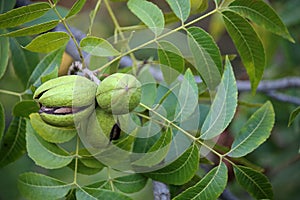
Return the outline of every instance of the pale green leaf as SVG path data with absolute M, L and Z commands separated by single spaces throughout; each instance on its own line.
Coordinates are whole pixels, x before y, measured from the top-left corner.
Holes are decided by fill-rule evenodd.
M 109 42 L 101 38 L 95 37 L 93 36 L 89 36 L 81 40 L 80 45 L 81 48 L 86 52 L 91 54 L 91 55 L 104 57 L 111 56 L 116 56 L 120 54 Z
M 289 33 L 286 27 L 282 21 L 273 8 L 268 5 L 268 4 L 261 0 L 254 1 L 244 0 L 235 0 L 229 5 L 229 9 L 230 9 L 237 12 L 243 16 L 244 16 L 250 19 L 258 25 L 263 27 L 267 30 L 279 35 L 287 39 L 292 42 L 296 42 L 294 40 Z
M 266 176 L 259 172 L 247 167 L 243 166 L 241 166 L 233 165 L 234 169 L 234 173 L 238 183 L 251 194 L 254 198 L 259 199 L 273 199 L 273 195 L 272 186 Z
M 210 139 L 222 133 L 229 124 L 234 116 L 237 105 L 237 88 L 234 74 L 228 57 L 226 57 L 225 66 L 225 71 L 224 71 L 220 85 L 218 87 L 216 95 L 213 101 L 212 105 L 208 114 L 201 129 L 201 134 L 200 139 Z
M 251 152 L 259 146 L 270 136 L 274 123 L 275 119 L 275 115 L 272 104 L 269 102 L 267 102 L 253 114 L 247 122 L 241 129 L 237 137 L 232 144 L 231 149 L 227 154 L 231 157 L 241 157 L 246 155 Z
M 0 0 L 0 14 L 8 11 L 12 9 L 13 9 L 14 5 L 15 7 L 16 1 L 17 0 L 8 0 L 10 1 L 6 0 Z
M 1 168 L 6 165 L 15 161 L 25 154 L 26 150 L 25 133 L 25 127 L 26 125 L 25 120 L 19 117 L 14 117 L 11 122 L 9 127 L 2 140 L 0 152 L 0 168 Z
M 48 169 L 55 169 L 60 168 L 66 166 L 72 161 L 73 157 L 56 145 L 45 141 L 39 136 L 37 134 L 33 128 L 29 120 L 27 120 L 26 131 L 26 135 L 27 149 L 29 157 L 38 165 Z
M 145 176 L 147 176 L 155 180 L 161 181 L 168 184 L 179 185 L 181 185 L 189 181 L 193 177 L 197 170 L 199 166 L 199 151 L 198 146 L 194 144 L 188 149 L 174 161 L 165 167 L 156 171 L 145 173 Z
M 189 188 L 182 193 L 175 197 L 173 200 L 184 200 L 188 199 L 193 200 L 210 200 L 217 199 L 221 194 L 224 190 L 226 186 L 228 177 L 227 172 L 228 174 L 226 165 L 222 162 L 219 165 L 213 169 L 207 174 L 197 183 L 193 186 Z
M 56 68 L 54 67 L 59 67 L 62 60 L 62 56 L 64 51 L 64 47 L 45 56 L 36 67 L 34 71 L 32 73 L 27 83 L 27 88 L 29 88 L 32 84 L 34 87 L 38 87 L 41 83 L 41 82 L 40 78 L 51 72 Z
M 40 35 L 34 39 L 26 46 L 24 48 L 30 51 L 36 52 L 47 53 L 55 50 L 62 47 L 63 46 L 69 41 L 69 36 L 67 33 L 63 32 L 50 32 Z
M 294 121 L 297 116 L 299 115 L 300 111 L 300 105 L 299 107 L 292 111 L 292 113 L 290 115 L 289 119 L 288 126 L 292 126 L 291 125 Z
M 145 187 L 146 184 L 148 179 L 145 177 L 139 174 L 132 174 L 130 175 L 124 176 L 113 179 L 113 183 L 115 187 L 119 190 L 124 193 L 133 193 L 137 192 L 141 190 Z
M 15 104 L 15 106 L 13 108 L 13 115 L 19 117 L 26 117 L 28 118 L 31 113 L 37 112 L 39 111 L 39 107 L 36 101 L 30 100 L 24 100 Z
M 9 11 L 3 14 L 0 14 L 0 28 L 7 28 L 17 26 L 29 21 L 33 20 L 41 16 L 47 12 L 50 8 L 50 5 L 47 3 L 36 3 L 30 5 L 17 8 Z
M 164 18 L 163 13 L 160 8 L 151 2 L 144 0 L 129 0 L 127 4 L 127 5 L 131 12 L 137 16 L 144 24 L 154 32 L 156 36 L 160 34 L 163 31 L 164 27 Z
M 189 16 L 191 8 L 190 1 L 191 0 L 166 0 L 167 2 L 170 6 L 172 10 L 176 15 L 182 22 L 186 21 Z
M 189 34 L 188 41 L 189 45 L 193 58 L 194 65 L 197 70 L 200 74 L 203 80 L 207 86 L 210 90 L 214 90 L 220 82 L 221 78 L 222 64 L 220 52 L 212 37 L 207 33 L 203 30 L 197 27 L 192 27 L 187 29 Z
M 29 172 L 28 173 L 24 173 L 19 176 L 18 183 L 18 187 L 23 196 L 29 199 L 37 199 L 50 200 L 63 198 L 69 191 L 72 187 L 72 185 L 71 184 L 67 184 L 59 180 L 55 179 L 51 177 L 40 174 Z
M 76 133 L 77 135 L 77 130 L 73 127 L 59 127 L 48 124 L 43 121 L 38 113 L 32 113 L 30 116 L 30 122 L 34 130 L 45 140 L 52 143 L 63 143 L 68 141 L 75 137 Z
M 131 198 L 120 193 L 115 192 L 108 190 L 103 189 L 85 188 L 81 188 L 76 190 L 76 196 L 77 200 L 97 200 L 101 199 L 110 200 L 131 200 Z
M 2 139 L 5 129 L 5 111 L 0 101 L 0 145 L 2 140 Z
M 254 93 L 262 77 L 264 71 L 265 63 L 265 55 L 264 48 L 260 39 L 255 31 L 248 21 L 238 14 L 234 12 L 230 11 L 223 11 L 222 13 L 223 19 L 225 23 L 225 26 L 235 45 L 243 63 L 248 73 L 251 84 L 252 92 Z
M 0 80 L 4 74 L 6 70 L 8 65 L 9 55 L 9 39 L 6 37 L 0 37 L 0 59 L 1 57 L 0 62 Z M 4 31 L 0 30 L 0 34 L 1 33 Z
M 77 0 L 70 10 L 69 12 L 65 18 L 68 18 L 77 14 L 82 9 L 85 4 L 86 0 Z
M 59 22 L 58 20 L 54 20 L 52 21 L 51 21 L 35 25 L 27 27 L 13 31 L 3 34 L 2 35 L 10 37 L 17 37 L 31 35 L 39 34 L 47 31 L 52 29 L 57 26 L 57 25 Z

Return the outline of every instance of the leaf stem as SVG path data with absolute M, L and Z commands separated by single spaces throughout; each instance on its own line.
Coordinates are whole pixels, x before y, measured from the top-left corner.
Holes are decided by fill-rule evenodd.
M 100 7 L 102 0 L 98 0 L 94 10 L 93 11 L 92 13 L 91 11 L 90 18 L 90 24 L 89 29 L 87 35 L 91 35 L 92 29 L 96 15 L 100 8 Z
M 0 89 L 0 93 L 11 95 L 19 97 L 20 101 L 22 101 L 22 95 L 25 93 L 19 93 L 6 90 Z
M 78 165 L 79 151 L 79 147 L 80 139 L 78 135 L 77 136 L 76 143 L 75 158 L 74 174 L 74 176 L 73 183 L 77 185 L 77 175 Z

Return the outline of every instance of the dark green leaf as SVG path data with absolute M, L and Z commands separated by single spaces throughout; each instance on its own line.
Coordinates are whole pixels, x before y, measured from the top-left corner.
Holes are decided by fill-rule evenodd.
M 26 45 L 29 40 L 30 42 L 29 37 L 23 37 L 19 38 L 10 38 L 10 46 L 11 54 L 14 55 L 19 55 L 17 56 L 11 56 L 12 61 L 14 69 L 15 72 L 20 81 L 21 81 L 22 85 L 26 86 L 28 80 L 32 72 L 40 60 L 40 58 L 38 54 L 33 52 L 28 51 L 20 47 L 22 46 L 19 45 Z
M 167 2 L 170 6 L 173 11 L 179 19 L 181 19 L 182 22 L 186 21 L 189 16 L 191 8 L 190 1 L 191 0 L 166 0 Z
M 30 5 L 17 8 L 9 11 L 3 14 L 0 14 L 0 28 L 7 28 L 17 26 L 29 21 L 33 20 L 41 16 L 47 12 L 50 8 L 50 5 L 47 3 L 36 3 Z
M 120 193 L 115 192 L 108 190 L 101 189 L 85 188 L 81 188 L 76 190 L 76 196 L 77 200 L 97 200 L 101 199 L 110 200 L 131 200 L 131 198 Z
M 251 194 L 254 198 L 259 199 L 273 199 L 273 194 L 272 187 L 269 181 L 266 176 L 259 172 L 247 167 L 233 165 L 234 169 L 234 173 L 238 183 Z
M 73 160 L 73 156 L 70 155 L 62 149 L 56 145 L 45 141 L 39 136 L 37 134 L 33 128 L 29 120 L 27 120 L 26 131 L 26 140 L 27 144 L 26 144 L 29 157 L 38 165 L 48 169 L 55 169 L 60 168 L 66 166 Z
M 0 14 L 1 14 L 10 10 L 13 9 L 14 5 L 15 7 L 16 1 L 17 0 L 8 0 L 10 1 L 6 0 L 0 0 Z
M 195 67 L 210 90 L 214 90 L 220 82 L 221 78 L 222 64 L 220 52 L 212 37 L 207 33 L 203 30 L 197 27 L 192 27 L 188 29 L 189 36 L 188 41 L 191 52 L 193 56 L 193 61 Z
M 63 51 L 64 53 L 64 48 L 62 48 L 55 51 L 53 52 L 43 58 L 32 73 L 27 83 L 27 88 L 29 88 L 32 84 L 34 87 L 38 87 L 41 83 L 41 82 L 40 78 L 47 74 L 48 74 L 51 72 L 56 68 L 54 67 L 59 67 L 62 59 Z
M 137 16 L 143 23 L 155 33 L 155 35 L 159 35 L 163 30 L 164 26 L 164 18 L 163 13 L 160 8 L 151 2 L 144 0 L 129 0 L 127 4 L 127 5 L 131 12 Z
M 254 93 L 262 77 L 264 71 L 265 63 L 265 55 L 264 48 L 260 39 L 249 22 L 238 14 L 234 12 L 230 11 L 223 11 L 222 13 L 226 28 L 234 43 L 239 53 L 243 63 L 246 69 L 250 79 L 252 91 Z
M 73 170 L 77 169 L 77 173 L 83 174 L 86 175 L 93 175 L 101 171 L 103 169 L 97 168 L 92 168 L 88 167 L 81 162 L 81 161 L 80 159 L 77 163 L 77 168 L 75 168 L 75 160 L 71 160 L 73 161 L 67 166 L 69 167 Z
M 163 168 L 156 171 L 150 172 L 145 174 L 145 176 L 147 176 L 155 180 L 161 181 L 168 184 L 179 185 L 181 185 L 187 182 L 193 177 L 196 172 L 198 168 L 199 162 L 199 150 L 197 146 L 198 145 L 193 144 L 190 148 L 185 151 L 182 155 L 170 164 Z
M 65 18 L 68 18 L 77 14 L 82 9 L 85 4 L 86 0 L 77 0 L 70 10 L 69 12 Z
M 59 199 L 65 196 L 69 191 L 72 187 L 72 185 L 71 184 L 67 184 L 59 180 L 55 179 L 51 177 L 40 174 L 29 172 L 28 173 L 24 173 L 19 176 L 18 185 L 18 187 L 23 196 L 29 199 L 39 199 L 48 200 Z
M 116 178 L 113 181 L 114 186 L 119 190 L 122 192 L 127 193 L 133 193 L 137 192 L 141 190 L 145 187 L 146 184 L 148 179 L 145 177 L 141 175 L 137 174 L 132 174 L 130 175 L 124 176 Z
M 5 72 L 7 68 L 9 57 L 9 41 L 7 37 L 0 37 L 0 59 L 1 57 L 0 62 L 0 79 L 1 79 Z M 1 33 L 4 31 L 0 30 L 0 34 Z
M 188 199 L 201 200 L 210 200 L 217 199 L 224 190 L 226 186 L 228 177 L 227 174 L 227 168 L 226 166 L 222 161 L 219 166 L 218 166 L 213 169 L 207 174 L 195 185 L 189 188 L 179 195 L 174 198 L 173 200 L 184 200 Z
M 210 139 L 222 133 L 229 124 L 234 116 L 237 105 L 237 88 L 235 79 L 231 64 L 227 56 L 226 58 L 225 71 L 224 71 L 220 85 L 218 87 L 217 92 L 209 112 L 206 118 L 202 127 L 201 132 L 202 133 L 200 137 L 203 139 Z
M 19 117 L 14 117 L 10 124 L 10 125 L 8 129 L 3 138 L 1 147 L 0 152 L 0 168 L 12 162 L 13 162 L 19 158 L 26 152 L 25 133 L 25 127 L 26 125 L 25 120 Z
M 53 126 L 48 124 L 43 121 L 38 113 L 32 113 L 30 116 L 30 122 L 34 130 L 45 140 L 52 143 L 63 143 L 68 141 L 75 137 L 76 133 L 77 135 L 77 130 L 73 127 L 61 127 Z
M 290 114 L 288 126 L 289 126 L 294 122 L 295 118 L 299 115 L 300 111 L 300 105 L 299 107 L 292 111 L 292 113 Z
M 58 76 L 58 70 L 59 66 L 56 67 L 49 73 L 45 75 L 40 78 L 42 83 L 46 83 L 45 82 L 54 78 L 57 78 Z
M 289 33 L 286 27 L 277 14 L 268 4 L 261 0 L 252 1 L 246 0 L 234 0 L 229 6 L 229 8 L 250 19 L 258 25 L 263 27 L 267 30 L 279 35 L 287 39 L 292 42 L 296 42 L 294 40 Z
M 2 140 L 2 139 L 5 129 L 5 111 L 0 101 L 0 145 Z
M 69 41 L 69 36 L 67 33 L 63 32 L 50 32 L 40 35 L 34 39 L 26 46 L 24 48 L 30 51 L 37 52 L 47 53 L 55 50 L 62 47 L 63 46 Z
M 237 137 L 232 144 L 231 149 L 227 154 L 232 157 L 241 157 L 246 155 L 254 150 L 259 146 L 270 136 L 275 120 L 275 115 L 272 104 L 269 102 L 267 102 L 253 114 L 247 122 L 241 129 Z
M 25 101 L 21 101 L 16 104 L 13 109 L 13 115 L 19 117 L 26 117 L 28 118 L 31 113 L 38 112 L 39 108 L 38 103 L 32 100 L 23 100 Z
M 33 35 L 45 32 L 52 29 L 57 26 L 57 24 L 60 22 L 57 20 L 52 20 L 54 21 L 47 22 L 40 24 L 35 25 L 28 27 L 27 27 L 20 29 L 7 33 L 3 34 L 4 36 L 15 37 L 25 36 L 29 35 Z

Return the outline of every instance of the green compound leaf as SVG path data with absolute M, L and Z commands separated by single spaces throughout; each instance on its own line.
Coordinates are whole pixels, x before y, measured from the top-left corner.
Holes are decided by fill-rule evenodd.
M 72 186 L 54 178 L 40 174 L 29 172 L 28 173 L 24 173 L 19 176 L 18 183 L 18 187 L 23 196 L 27 198 L 28 199 L 38 199 L 49 200 L 58 199 L 62 198 L 68 193 Z
M 230 11 L 223 11 L 222 13 L 223 19 L 225 23 L 225 26 L 235 45 L 249 76 L 251 84 L 252 92 L 255 93 L 257 87 L 262 77 L 264 71 L 265 63 L 265 55 L 264 48 L 260 39 L 255 31 L 248 21 L 238 14 L 234 12 Z
M 233 165 L 234 169 L 234 173 L 238 183 L 255 198 L 258 199 L 273 199 L 273 195 L 272 186 L 269 181 L 265 175 L 248 167 L 240 166 Z
M 37 134 L 33 128 L 29 120 L 27 120 L 26 131 L 26 135 L 27 149 L 29 157 L 38 165 L 48 169 L 55 169 L 60 168 L 66 166 L 72 161 L 73 157 L 56 145 L 45 141 L 39 136 Z
M 4 133 L 5 129 L 5 111 L 0 101 L 0 145 L 1 143 L 2 137 Z
M 218 87 L 216 95 L 209 112 L 205 120 L 201 130 L 201 134 L 200 139 L 210 139 L 222 133 L 231 121 L 234 115 L 237 105 L 237 88 L 234 74 L 228 57 L 226 57 L 225 66 L 225 70 L 220 84 Z
M 130 175 L 119 177 L 114 179 L 113 182 L 114 186 L 119 190 L 124 193 L 128 194 L 137 192 L 143 189 L 146 185 L 148 179 L 145 177 L 139 174 L 130 174 Z
M 250 19 L 258 25 L 263 27 L 267 30 L 272 32 L 285 38 L 292 42 L 296 42 L 294 40 L 289 33 L 286 26 L 284 24 L 280 18 L 274 10 L 268 4 L 261 0 L 252 1 L 246 0 L 235 0 L 229 5 L 229 9 L 237 12 L 243 16 L 248 18 Z
M 34 130 L 45 140 L 52 143 L 63 143 L 69 141 L 73 138 L 74 138 L 77 133 L 77 130 L 73 127 L 59 127 L 53 126 L 48 124 L 43 121 L 38 113 L 32 113 L 30 116 L 30 122 Z
M 174 198 L 173 200 L 184 200 L 188 199 L 199 200 L 210 200 L 217 199 L 221 194 L 224 190 L 226 186 L 228 177 L 227 172 L 228 174 L 226 165 L 222 162 L 221 162 L 219 166 L 218 166 L 213 169 L 207 174 L 195 185 L 189 188 L 179 195 Z
M 117 200 L 115 199 L 122 200 L 132 200 L 131 198 L 120 193 L 115 192 L 108 190 L 103 189 L 85 188 L 80 188 L 76 190 L 76 196 L 77 200 L 97 200 L 101 199 L 110 200 Z
M 116 56 L 120 54 L 109 42 L 101 38 L 96 37 L 92 36 L 89 36 L 81 40 L 80 45 L 81 48 L 88 53 L 92 54 L 91 55 L 103 57 L 110 56 Z
M 9 11 L 3 14 L 0 14 L 0 28 L 7 28 L 17 26 L 35 19 L 41 16 L 47 12 L 50 9 L 50 5 L 47 3 L 37 3 L 17 8 Z
M 34 39 L 26 46 L 24 48 L 30 51 L 36 52 L 47 53 L 55 50 L 62 47 L 63 46 L 68 42 L 70 37 L 69 36 L 67 33 L 63 32 L 50 32 L 40 35 Z
M 292 113 L 290 115 L 289 119 L 288 126 L 292 126 L 291 125 L 294 121 L 297 116 L 299 115 L 300 111 L 300 105 L 299 107 L 292 111 Z
M 186 21 L 189 16 L 191 8 L 190 1 L 191 0 L 166 0 L 167 2 L 170 6 L 172 10 L 175 14 L 182 22 Z
M 32 100 L 23 100 L 25 101 L 21 101 L 16 104 L 13 109 L 13 115 L 15 116 L 22 117 L 26 117 L 28 118 L 31 113 L 37 112 L 39 111 L 39 107 L 37 103 L 38 102 L 36 102 Z
M 137 16 L 144 24 L 154 32 L 156 36 L 162 33 L 162 32 L 164 28 L 164 18 L 163 13 L 160 8 L 151 2 L 144 0 L 129 0 L 127 4 L 127 5 L 131 12 Z
M 274 123 L 275 119 L 275 115 L 272 104 L 269 102 L 267 102 L 253 114 L 247 122 L 241 129 L 238 136 L 234 141 L 231 147 L 231 149 L 227 154 L 231 157 L 241 157 L 246 155 L 254 150 L 259 146 L 270 136 Z
M 0 168 L 7 165 L 8 164 L 13 162 L 21 157 L 26 151 L 25 132 L 25 128 L 26 124 L 24 119 L 20 117 L 14 117 L 10 124 L 10 125 L 6 133 L 3 138 L 0 151 Z
M 0 62 L 0 80 L 4 74 L 6 70 L 8 65 L 9 55 L 9 39 L 6 37 L 0 37 L 0 59 L 1 57 Z M 0 30 L 0 34 L 1 33 L 4 31 Z
M 194 65 L 205 83 L 210 90 L 214 90 L 220 82 L 221 78 L 222 64 L 221 55 L 219 50 L 212 37 L 207 33 L 203 30 L 197 27 L 192 27 L 187 29 L 189 37 L 188 36 L 188 41 L 191 53 L 192 52 Z
M 39 24 L 24 28 L 18 30 L 3 34 L 2 35 L 10 37 L 17 37 L 31 35 L 39 34 L 47 31 L 52 29 L 57 26 L 57 25 L 59 22 L 59 20 L 53 20 L 51 21 Z
M 85 4 L 86 0 L 77 0 L 70 10 L 69 12 L 65 18 L 68 18 L 77 14 L 82 9 Z
M 170 164 L 163 168 L 156 171 L 151 172 L 144 174 L 146 176 L 151 178 L 155 180 L 161 181 L 168 184 L 181 185 L 187 182 L 193 177 L 197 170 L 199 166 L 199 149 L 197 145 L 193 144 L 190 148 L 185 151 L 182 155 Z

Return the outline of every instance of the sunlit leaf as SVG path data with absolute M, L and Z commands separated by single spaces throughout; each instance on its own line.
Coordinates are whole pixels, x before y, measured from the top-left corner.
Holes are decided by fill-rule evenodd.
M 193 145 L 174 161 L 170 164 L 163 168 L 156 171 L 150 172 L 145 174 L 145 176 L 147 176 L 155 180 L 161 181 L 168 184 L 179 185 L 181 185 L 187 182 L 193 177 L 197 170 L 199 166 L 199 150 L 197 146 L 198 145 L 193 144 Z
M 164 26 L 164 18 L 163 13 L 160 8 L 151 2 L 144 0 L 129 0 L 127 4 L 127 5 L 131 12 L 135 14 L 143 23 L 155 33 L 155 35 L 159 35 L 163 30 Z
M 267 102 L 253 114 L 247 122 L 241 129 L 237 137 L 234 141 L 231 147 L 231 149 L 227 154 L 232 157 L 241 157 L 246 155 L 251 152 L 259 146 L 270 136 L 274 123 L 275 119 L 275 115 L 272 104 L 269 102 Z
M 234 115 L 237 105 L 237 88 L 234 74 L 228 56 L 226 59 L 225 68 L 220 85 L 218 87 L 217 92 L 209 112 L 206 118 L 202 127 L 201 132 L 202 133 L 200 137 L 203 139 L 210 139 L 222 133 L 231 121 Z
M 191 12 L 194 13 L 199 13 L 205 11 L 208 7 L 208 0 L 190 0 L 191 8 Z
M 56 143 L 63 143 L 68 141 L 75 137 L 76 133 L 77 135 L 77 130 L 73 127 L 59 127 L 48 124 L 43 121 L 38 113 L 32 113 L 30 116 L 30 122 L 34 130 L 45 140 L 49 142 Z
M 212 37 L 207 33 L 203 30 L 197 27 L 192 27 L 188 29 L 189 36 L 188 41 L 191 52 L 193 56 L 193 60 L 195 67 L 210 90 L 214 90 L 220 82 L 221 78 L 222 64 L 220 52 Z
M 13 114 L 14 116 L 23 117 L 29 117 L 30 114 L 36 112 L 38 112 L 39 108 L 38 103 L 32 100 L 24 100 L 19 102 L 14 106 L 13 110 Z
M 71 188 L 73 186 L 70 184 L 68 184 L 54 178 L 40 174 L 29 172 L 28 173 L 24 173 L 19 176 L 18 183 L 18 187 L 23 196 L 29 199 L 39 199 L 48 200 L 59 199 L 65 196 Z
M 15 37 L 25 36 L 29 35 L 33 35 L 45 32 L 52 29 L 57 26 L 57 25 L 59 22 L 58 20 L 54 20 L 52 21 L 43 23 L 27 27 L 23 28 L 13 31 L 3 34 L 4 36 Z
M 249 76 L 251 84 L 252 92 L 256 92 L 255 91 L 262 77 L 264 71 L 265 63 L 265 55 L 264 48 L 260 39 L 248 21 L 238 14 L 234 12 L 230 11 L 223 11 L 222 13 L 223 19 L 225 23 L 225 26 L 235 45 Z
M 291 125 L 294 121 L 297 116 L 299 115 L 300 111 L 300 105 L 299 107 L 292 111 L 292 113 L 290 115 L 289 119 L 288 126 L 292 126 Z
M 234 0 L 229 6 L 229 8 L 250 19 L 258 25 L 263 27 L 267 30 L 279 35 L 287 39 L 292 42 L 296 42 L 294 40 L 289 33 L 286 27 L 280 18 L 274 10 L 268 4 L 261 0 L 254 1 L 242 0 Z
M 77 14 L 82 9 L 85 4 L 86 0 L 77 0 L 70 10 L 69 12 L 65 18 L 68 18 Z
M 17 0 L 8 0 L 10 1 L 4 0 L 0 0 L 0 6 L 1 4 L 0 9 L 0 14 L 8 11 L 12 9 L 13 9 L 14 5 L 15 7 L 16 1 Z
M 228 177 L 227 174 L 227 168 L 226 166 L 222 161 L 218 166 L 213 169 L 201 179 L 198 183 L 191 187 L 186 190 L 174 198 L 173 200 L 184 200 L 188 199 L 201 200 L 210 200 L 217 199 L 224 190 L 226 186 Z
M 3 14 L 0 14 L 0 28 L 7 28 L 16 26 L 35 19 L 41 16 L 47 12 L 50 9 L 50 5 L 47 3 L 37 3 L 17 8 L 9 11 Z
M 37 134 L 33 128 L 29 120 L 27 120 L 26 131 L 26 140 L 27 144 L 26 144 L 29 157 L 38 165 L 48 169 L 55 169 L 60 168 L 66 166 L 72 161 L 73 157 L 56 145 L 45 141 L 39 136 Z
M 30 51 L 37 52 L 47 53 L 55 50 L 62 47 L 63 46 L 69 41 L 69 36 L 67 33 L 63 32 L 50 32 L 40 35 L 34 39 L 26 46 L 24 48 Z
M 9 41 L 7 37 L 0 37 L 0 59 L 1 57 L 0 62 L 0 80 L 4 74 L 6 70 L 8 65 L 9 55 Z M 0 30 L 0 34 L 1 33 L 4 31 Z
M 26 152 L 25 135 L 25 127 L 26 125 L 25 120 L 19 117 L 14 117 L 10 124 L 7 131 L 3 137 L 0 152 L 0 168 L 18 159 Z
M 233 165 L 234 169 L 234 173 L 238 183 L 251 194 L 254 198 L 259 199 L 273 199 L 273 194 L 272 187 L 269 181 L 266 176 L 259 172 L 247 167 Z
M 27 88 L 31 86 L 32 85 L 36 87 L 38 87 L 41 83 L 41 82 L 40 78 L 45 75 L 48 74 L 54 70 L 56 66 L 57 67 L 60 66 L 61 61 L 64 50 L 64 47 L 45 56 L 36 67 L 34 71 L 32 73 L 29 79 L 27 84 Z
M 124 176 L 113 179 L 113 183 L 116 188 L 122 192 L 127 193 L 133 193 L 137 192 L 141 190 L 145 187 L 146 184 L 148 179 L 145 177 L 139 174 L 132 174 L 130 175 Z
M 81 40 L 80 45 L 81 48 L 88 53 L 92 54 L 91 55 L 104 57 L 109 56 L 115 56 L 120 54 L 109 42 L 101 38 L 96 37 L 92 36 L 90 36 Z
M 182 22 L 186 21 L 189 16 L 191 8 L 190 1 L 191 0 L 166 0 L 167 2 L 170 6 L 172 10 L 176 15 Z
M 3 133 L 4 135 L 5 127 L 5 111 L 0 101 L 0 144 L 1 144 Z
M 115 192 L 108 190 L 103 189 L 85 188 L 81 188 L 76 190 L 76 196 L 77 200 L 96 200 L 100 199 L 111 200 L 117 200 L 115 199 L 122 200 L 131 200 L 131 198 L 120 193 Z

